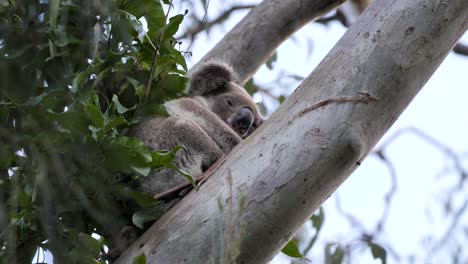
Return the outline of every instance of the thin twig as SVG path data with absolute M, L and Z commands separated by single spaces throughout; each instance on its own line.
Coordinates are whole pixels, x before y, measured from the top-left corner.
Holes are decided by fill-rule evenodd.
M 416 135 L 436 148 L 444 152 L 446 156 L 453 160 L 454 164 L 456 170 L 460 172 L 462 176 L 462 180 L 465 180 L 468 175 L 468 172 L 464 168 L 461 158 L 455 151 L 443 143 L 419 129 L 414 127 L 407 127 L 402 129 L 401 129 L 393 134 L 393 135 L 380 145 L 380 148 L 384 148 L 394 140 L 399 137 L 403 134 L 408 132 L 412 133 Z
M 106 46 L 106 50 L 109 52 L 111 44 L 111 40 L 114 30 L 113 30 L 114 28 L 112 24 L 114 20 L 115 21 L 117 19 L 118 15 L 116 13 L 114 17 L 114 15 L 111 15 L 111 19 L 109 24 L 110 26 L 110 28 L 107 42 Z
M 323 217 L 324 211 L 323 207 L 320 207 L 319 210 L 319 214 L 321 215 L 322 219 L 320 226 L 316 227 L 315 228 L 314 223 L 312 223 L 312 227 L 314 227 L 316 231 L 314 235 L 309 242 L 303 251 L 303 256 L 307 256 L 308 253 L 311 249 L 317 240 L 323 225 Z
M 335 198 L 335 206 L 337 210 L 338 214 L 339 213 L 346 218 L 353 228 L 357 228 L 363 233 L 367 233 L 365 228 L 356 217 L 349 213 L 345 211 L 344 210 L 341 204 L 341 202 L 338 191 L 334 194 Z
M 451 148 L 440 141 L 421 130 L 414 127 L 405 127 L 407 128 L 400 129 L 384 142 L 380 145 L 379 149 L 384 149 L 392 142 L 401 136 L 409 132 L 414 134 L 442 152 L 452 160 L 455 168 L 461 175 L 460 181 L 454 190 L 448 192 L 449 199 L 453 199 L 454 194 L 458 191 L 463 191 L 463 184 L 467 178 L 468 172 L 464 169 L 462 160 L 463 158 L 463 154 L 458 154 Z M 426 259 L 427 263 L 433 255 L 444 246 L 453 234 L 454 231 L 458 225 L 461 218 L 468 207 L 468 200 L 465 200 L 464 204 L 454 212 L 454 214 L 450 224 L 443 236 L 436 242 L 428 252 Z M 376 153 L 380 158 L 381 153 L 377 149 Z M 394 168 L 389 168 L 390 170 L 394 170 Z M 447 167 L 443 170 L 446 171 Z M 384 156 L 384 161 L 386 160 Z
M 447 243 L 449 239 L 452 235 L 455 229 L 458 225 L 462 216 L 463 216 L 466 211 L 468 207 L 468 199 L 467 199 L 460 208 L 456 211 L 450 224 L 446 231 L 439 241 L 432 246 L 431 250 L 428 251 L 428 254 L 425 262 L 428 263 L 430 257 L 432 256 L 439 250 L 444 246 L 448 244 Z
M 202 18 L 200 22 L 201 23 L 203 23 L 205 20 L 207 16 L 208 9 L 210 4 L 210 0 L 207 0 L 204 7 L 204 13 Z M 188 51 L 191 49 L 191 48 L 194 42 L 194 35 L 191 39 L 190 43 L 186 49 L 185 53 L 187 54 L 187 53 L 191 54 L 192 53 Z M 183 37 L 179 37 L 178 39 L 182 38 Z M 197 20 L 196 17 L 195 20 Z M 193 17 L 195 17 L 194 15 Z
M 0 91 L 2 91 L 2 92 L 7 99 L 21 111 L 21 112 L 25 113 L 27 112 L 23 109 L 21 107 L 16 101 L 12 98 L 1 88 L 0 87 Z
M 349 102 L 354 103 L 359 103 L 368 104 L 369 102 L 378 101 L 378 99 L 366 93 L 358 93 L 358 95 L 354 96 L 346 96 L 335 98 L 331 98 L 320 101 L 317 103 L 298 112 L 288 123 L 292 123 L 296 118 L 299 118 L 306 114 L 319 108 L 327 105 L 333 103 L 345 103 Z
M 462 44 L 463 43 L 458 43 L 454 46 L 453 51 L 455 53 L 461 55 L 468 56 L 468 45 Z
M 391 202 L 397 190 L 397 175 L 395 167 L 393 164 L 384 153 L 383 149 L 380 149 L 373 152 L 388 168 L 391 180 L 391 185 L 389 191 L 385 194 L 384 199 L 384 208 L 383 213 L 381 217 L 378 221 L 376 227 L 374 231 L 374 236 L 382 232 L 384 224 L 388 217 L 390 210 Z
M 166 26 L 164 27 L 161 33 L 160 38 L 153 55 L 152 63 L 150 71 L 150 75 L 146 89 L 145 95 L 145 99 L 144 104 L 146 104 L 149 97 L 150 90 L 153 79 L 156 66 L 156 62 L 158 55 L 159 49 L 163 40 L 164 35 Z M 169 4 L 169 6 L 165 16 L 165 22 L 167 23 L 168 16 L 171 8 L 172 6 L 172 0 L 171 0 Z
M 185 38 L 190 38 L 193 40 L 197 34 L 204 30 L 208 30 L 215 25 L 219 24 L 227 20 L 233 12 L 241 10 L 250 9 L 254 8 L 257 5 L 234 5 L 220 14 L 219 16 L 211 21 L 204 22 L 206 14 L 205 15 L 202 19 L 198 20 L 197 18 L 194 18 L 196 25 L 193 29 L 190 29 L 178 38 L 178 39 Z
M 314 21 L 316 22 L 325 25 L 333 21 L 339 21 L 343 26 L 347 28 L 350 27 L 351 24 L 344 13 L 342 11 L 338 10 L 337 10 L 334 15 L 323 17 L 322 17 Z

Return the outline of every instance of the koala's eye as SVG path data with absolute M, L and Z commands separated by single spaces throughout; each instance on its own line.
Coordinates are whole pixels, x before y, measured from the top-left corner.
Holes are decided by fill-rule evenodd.
M 233 104 L 231 100 L 227 97 L 224 98 L 224 99 L 227 105 L 231 107 L 233 106 Z

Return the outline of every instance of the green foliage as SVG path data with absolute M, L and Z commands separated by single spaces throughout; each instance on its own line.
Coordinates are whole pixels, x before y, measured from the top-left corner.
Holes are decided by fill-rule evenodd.
M 382 264 L 386 264 L 387 257 L 387 253 L 385 249 L 381 246 L 377 244 L 370 242 L 369 245 L 372 255 L 374 258 L 375 259 L 380 259 Z
M 317 235 L 320 231 L 323 225 L 325 216 L 324 212 L 323 207 L 320 207 L 319 209 L 310 219 L 312 223 L 312 225 L 316 230 Z
M 312 237 L 303 251 L 302 255 L 306 256 L 307 254 L 312 248 L 317 240 L 323 225 L 324 224 L 325 214 L 323 207 L 320 207 L 318 211 L 317 211 L 311 216 L 310 221 L 312 225 L 312 226 L 315 230 L 315 233 L 313 237 Z
M 136 226 L 140 228 L 144 228 L 143 227 L 146 222 L 153 221 L 157 219 L 157 217 L 153 212 L 149 211 L 150 212 L 142 211 L 138 211 L 134 213 L 132 217 L 132 223 Z
M 273 64 L 276 63 L 278 54 L 277 53 L 276 51 L 266 62 L 265 64 L 269 70 L 272 70 L 273 68 Z
M 325 250 L 325 263 L 328 264 L 339 264 L 343 263 L 343 261 L 345 254 L 345 248 L 338 244 L 330 243 L 326 245 Z
M 142 255 L 140 255 L 134 258 L 133 263 L 134 264 L 146 264 L 146 257 L 143 253 Z
M 300 252 L 296 243 L 294 240 L 290 240 L 286 245 L 281 251 L 288 256 L 294 258 L 302 258 L 303 256 Z
M 145 208 L 154 204 L 153 198 L 127 188 L 136 177 L 144 177 L 152 169 L 171 168 L 176 150 L 151 151 L 139 140 L 124 133 L 148 114 L 166 114 L 162 103 L 166 100 L 182 96 L 186 80 L 184 76 L 187 68 L 183 55 L 176 49 L 174 36 L 185 15 L 168 18 L 160 0 L 115 0 L 111 1 L 69 0 L 0 1 L 0 121 L 0 231 L 0 263 L 30 263 L 38 247 L 50 251 L 58 263 L 101 263 L 100 254 L 109 241 L 109 222 L 115 223 L 130 221 L 128 206 L 133 203 Z M 102 236 L 99 240 L 92 237 L 93 232 Z M 148 26 L 146 31 L 141 21 L 146 21 Z M 143 258 L 135 263 L 145 263 Z M 190 175 L 183 175 L 192 180 Z

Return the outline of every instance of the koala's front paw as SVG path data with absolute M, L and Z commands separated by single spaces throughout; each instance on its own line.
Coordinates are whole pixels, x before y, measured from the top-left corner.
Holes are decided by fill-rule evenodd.
M 242 137 L 241 139 L 237 134 L 232 133 L 230 136 L 230 137 L 225 138 L 225 140 L 226 144 L 221 147 L 222 150 L 224 154 L 228 154 L 232 149 L 242 141 Z

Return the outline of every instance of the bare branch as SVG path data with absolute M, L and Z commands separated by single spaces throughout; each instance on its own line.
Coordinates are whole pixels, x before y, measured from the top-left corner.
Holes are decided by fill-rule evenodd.
M 215 25 L 221 24 L 229 18 L 233 12 L 242 10 L 251 9 L 257 5 L 235 5 L 224 11 L 216 18 L 210 21 L 204 21 L 204 19 L 199 19 L 193 16 L 193 21 L 195 25 L 187 30 L 183 35 L 176 38 L 178 39 L 189 38 L 192 42 L 198 34 L 203 31 L 208 31 Z
M 316 20 L 315 22 L 326 25 L 333 21 L 339 21 L 343 26 L 348 28 L 349 26 L 350 28 L 351 24 L 348 19 L 345 15 L 341 10 L 337 9 L 333 15 L 329 16 L 322 17 Z
M 428 252 L 428 254 L 425 262 L 427 263 L 431 256 L 432 256 L 443 247 L 447 245 L 447 241 L 452 237 L 454 231 L 459 224 L 462 217 L 468 208 L 468 198 L 467 201 L 466 199 L 461 207 L 457 210 L 456 211 L 452 219 L 450 224 L 442 236 L 439 241 L 436 242 Z
M 413 127 L 407 127 L 402 129 L 401 129 L 396 132 L 384 142 L 380 146 L 381 150 L 382 149 L 386 148 L 388 144 L 389 144 L 395 140 L 399 137 L 406 133 L 412 133 L 416 135 L 441 151 L 454 162 L 455 169 L 460 172 L 461 176 L 461 181 L 464 181 L 468 176 L 468 172 L 466 172 L 462 163 L 462 159 L 455 151 L 444 144 L 437 139 L 429 135 L 423 131 L 417 128 Z M 461 184 L 459 186 L 461 189 Z
M 341 200 L 338 192 L 336 193 L 335 194 L 335 205 L 337 212 L 343 216 L 350 224 L 353 228 L 357 229 L 361 232 L 367 234 L 366 228 L 362 225 L 360 220 L 353 215 L 349 213 L 344 210 L 341 204 Z
M 461 43 L 457 43 L 454 47 L 453 49 L 454 53 L 461 55 L 468 56 L 468 45 L 466 45 Z
M 231 65 L 238 74 L 241 86 L 246 83 L 252 76 L 260 66 L 266 62 L 271 56 L 279 45 L 293 33 L 307 23 L 327 13 L 346 1 L 344 0 L 320 0 L 298 1 L 272 0 L 264 0 L 254 8 L 207 54 L 193 67 L 191 71 L 198 67 L 202 62 L 213 59 L 221 60 Z M 268 24 L 263 22 L 268 20 Z
M 351 22 L 350 21 L 344 13 L 339 9 L 337 9 L 333 15 L 327 16 L 322 17 L 316 20 L 315 22 L 325 25 L 327 25 L 331 22 L 336 21 L 340 22 L 343 26 L 347 28 L 351 26 Z M 453 51 L 455 53 L 461 55 L 468 56 L 468 45 L 462 44 L 464 43 L 459 42 L 454 46 Z M 363 10 L 366 8 L 362 9 Z
M 384 153 L 383 149 L 380 149 L 373 152 L 387 167 L 390 175 L 391 182 L 389 191 L 385 194 L 384 199 L 384 204 L 383 215 L 379 219 L 376 226 L 375 230 L 373 232 L 373 236 L 377 235 L 382 232 L 385 223 L 388 217 L 390 210 L 391 203 L 396 192 L 397 188 L 397 176 L 395 167 L 389 159 Z

